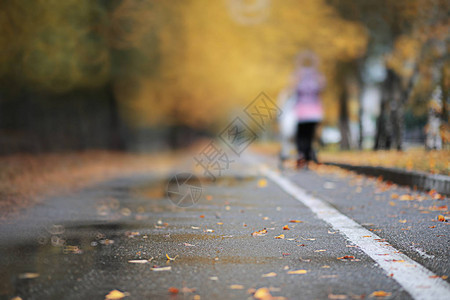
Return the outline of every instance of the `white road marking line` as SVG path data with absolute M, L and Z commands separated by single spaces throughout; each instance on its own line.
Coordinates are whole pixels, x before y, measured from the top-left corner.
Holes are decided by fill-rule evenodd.
M 304 190 L 280 175 L 266 167 L 262 167 L 261 172 L 275 183 L 288 194 L 292 196 L 310 209 L 317 217 L 331 225 L 335 229 L 347 237 L 349 241 L 356 245 L 377 263 L 388 274 L 392 274 L 392 278 L 398 282 L 414 299 L 450 299 L 450 285 L 444 280 L 440 278 L 430 278 L 430 276 L 435 276 L 435 274 L 423 266 L 401 253 L 378 236 L 363 227 L 351 219 L 344 215 L 327 203 L 317 198 L 308 195 Z

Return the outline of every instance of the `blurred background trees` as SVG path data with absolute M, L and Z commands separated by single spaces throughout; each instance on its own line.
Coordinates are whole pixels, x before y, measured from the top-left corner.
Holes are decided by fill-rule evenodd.
M 143 150 L 188 144 L 200 135 L 213 135 L 225 125 L 237 110 L 242 110 L 259 92 L 264 91 L 274 99 L 282 88 L 287 85 L 294 66 L 295 55 L 307 48 L 317 53 L 328 82 L 324 98 L 326 110 L 325 126 L 336 126 L 341 130 L 341 148 L 364 147 L 368 129 L 376 114 L 366 109 L 375 103 L 380 113 L 374 143 L 377 148 L 402 147 L 405 117 L 414 116 L 412 120 L 424 120 L 432 91 L 439 85 L 442 91 L 443 120 L 448 122 L 448 61 L 447 56 L 448 38 L 447 1 L 427 0 L 393 1 L 347 1 L 343 0 L 293 1 L 247 0 L 185 1 L 129 0 L 97 1 L 82 0 L 52 1 L 35 1 L 18 0 L 0 2 L 0 153 L 96 148 Z M 379 91 L 380 99 L 366 97 L 370 91 Z

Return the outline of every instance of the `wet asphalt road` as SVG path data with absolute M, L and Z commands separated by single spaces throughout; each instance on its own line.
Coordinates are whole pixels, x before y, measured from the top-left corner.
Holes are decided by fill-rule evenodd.
M 289 299 L 370 298 L 372 293 L 381 290 L 391 294 L 383 299 L 411 299 L 409 294 L 368 256 L 309 210 L 259 173 L 259 165 L 242 163 L 213 183 L 203 180 L 203 194 L 195 206 L 188 208 L 175 207 L 166 197 L 167 175 L 158 173 L 112 180 L 68 196 L 52 198 L 31 209 L 18 220 L 0 226 L 0 299 L 10 299 L 17 296 L 23 299 L 103 299 L 112 290 L 117 289 L 129 295 L 124 299 L 246 299 L 250 297 L 249 289 L 270 288 L 272 295 Z M 438 275 L 450 275 L 448 223 L 436 222 L 436 216 L 445 212 L 436 209 L 449 204 L 449 199 L 433 200 L 424 194 L 424 200 L 401 201 L 390 196 L 394 193 L 401 195 L 412 192 L 407 189 L 391 186 L 387 189 L 372 179 L 345 173 L 324 173 L 320 170 L 286 171 L 284 176 L 307 191 L 331 204 L 341 212 L 388 241 L 396 248 Z M 252 236 L 251 233 L 266 228 L 268 233 L 263 236 Z M 152 260 L 148 263 L 130 263 L 129 260 Z M 306 270 L 306 274 L 288 274 L 294 270 Z M 180 290 L 176 296 L 169 292 L 171 286 Z M 355 256 L 353 260 L 337 259 L 346 255 Z M 265 163 L 273 168 L 275 162 L 267 158 Z M 152 267 L 170 267 L 156 272 Z M 283 233 L 285 239 L 274 239 Z M 291 230 L 282 230 L 286 224 Z M 302 223 L 289 223 L 298 219 Z

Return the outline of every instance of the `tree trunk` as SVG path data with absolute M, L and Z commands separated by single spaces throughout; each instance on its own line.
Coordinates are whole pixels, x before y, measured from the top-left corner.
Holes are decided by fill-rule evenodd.
M 346 150 L 350 149 L 350 132 L 349 123 L 348 100 L 348 92 L 347 87 L 345 83 L 343 83 L 342 90 L 339 99 L 339 127 L 341 134 L 341 141 L 340 146 L 342 150 Z

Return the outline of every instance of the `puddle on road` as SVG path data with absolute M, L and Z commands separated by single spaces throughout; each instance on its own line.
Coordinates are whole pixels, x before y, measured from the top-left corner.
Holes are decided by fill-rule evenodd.
M 166 233 L 158 232 L 153 223 L 139 222 L 107 222 L 94 225 L 90 224 L 70 224 L 51 226 L 36 236 L 36 240 L 26 243 L 4 246 L 0 248 L 0 299 L 10 299 L 18 295 L 27 300 L 35 292 L 40 292 L 50 290 L 53 299 L 63 299 L 63 295 L 52 294 L 73 286 L 91 272 L 99 273 L 131 268 L 128 259 L 137 259 L 155 257 L 154 264 L 166 264 L 164 254 L 168 247 L 184 247 L 182 243 L 189 243 L 196 244 L 198 248 L 204 242 L 212 242 L 232 238 L 248 238 L 248 236 L 239 236 L 231 237 L 201 232 L 195 233 Z M 262 264 L 268 262 L 270 258 L 239 257 L 235 256 L 224 256 L 217 260 L 213 257 L 200 257 L 186 253 L 183 258 L 173 263 L 181 265 L 244 264 Z M 192 230 L 186 226 L 185 230 Z
M 219 241 L 231 238 L 249 238 L 241 236 L 230 237 L 208 233 L 198 229 L 198 233 L 169 233 L 164 233 L 164 229 L 172 230 L 171 225 L 164 225 L 161 229 L 155 228 L 159 212 L 178 212 L 186 209 L 174 206 L 166 197 L 167 181 L 153 181 L 146 184 L 130 188 L 114 189 L 114 197 L 106 197 L 94 201 L 94 215 L 99 219 L 99 223 L 77 223 L 77 217 L 69 218 L 70 222 L 41 230 L 34 240 L 18 244 L 0 245 L 0 299 L 9 299 L 20 295 L 23 299 L 32 298 L 33 293 L 47 291 L 53 299 L 64 299 L 62 292 L 66 285 L 72 287 L 87 274 L 94 269 L 98 272 L 106 272 L 111 269 L 129 268 L 128 259 L 135 259 L 137 255 L 135 250 L 144 245 L 143 249 L 148 248 L 145 257 L 151 257 L 152 251 L 159 254 L 162 250 L 161 244 L 168 246 L 186 243 L 199 244 L 210 241 Z M 213 257 L 198 257 L 191 254 L 176 262 L 189 265 L 232 264 L 260 264 L 267 263 L 276 258 L 260 257 L 221 256 L 218 261 Z M 215 182 L 202 178 L 202 186 L 232 187 L 241 185 L 255 180 L 255 177 L 221 177 Z M 192 230 L 190 225 L 177 225 L 177 229 Z M 191 211 L 205 210 L 200 206 L 189 209 Z M 120 247 L 124 248 L 122 256 L 118 255 Z M 170 217 L 163 220 L 170 223 Z M 161 262 L 165 259 L 160 257 Z

